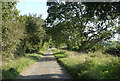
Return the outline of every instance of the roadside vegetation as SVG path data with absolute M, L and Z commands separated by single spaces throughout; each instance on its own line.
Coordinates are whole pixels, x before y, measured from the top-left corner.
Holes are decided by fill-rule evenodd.
M 47 33 L 51 36 L 53 48 L 57 48 L 57 50 L 53 49 L 53 52 L 55 56 L 58 60 L 66 69 L 71 76 L 75 79 L 98 79 L 98 81 L 101 79 L 115 80 L 115 81 L 119 79 L 120 79 L 119 77 L 120 69 L 119 71 L 120 65 L 119 57 L 120 55 L 120 39 L 115 40 L 113 39 L 115 34 L 120 34 L 120 26 L 115 24 L 120 22 L 116 20 L 119 18 L 120 14 L 118 11 L 118 6 L 120 6 L 120 4 L 119 3 L 115 3 L 109 2 L 108 3 L 104 2 L 95 3 L 73 2 L 72 3 L 66 2 L 56 2 L 50 3 L 52 2 L 47 2 L 48 10 L 48 16 L 46 20 L 47 24 L 46 23 L 47 30 L 46 28 Z
M 111 80 L 111 79 L 116 80 L 120 79 L 119 77 L 120 69 L 119 71 L 120 64 L 119 57 L 116 57 L 112 55 L 107 54 L 103 54 L 100 52 L 95 52 L 93 53 L 91 52 L 87 54 L 85 53 L 80 53 L 71 51 L 63 50 L 58 50 L 53 49 L 53 52 L 55 56 L 62 65 L 66 68 L 67 72 L 71 75 L 73 79 L 96 79 L 100 80 L 104 79 Z
M 2 70 L 2 79 L 13 79 L 17 78 L 21 71 L 22 71 L 28 67 L 39 59 L 41 59 L 39 58 L 43 55 L 34 53 L 32 54 L 25 54 L 25 56 L 21 56 L 23 57 L 17 59 L 13 59 L 13 60 L 4 64 L 3 63 Z

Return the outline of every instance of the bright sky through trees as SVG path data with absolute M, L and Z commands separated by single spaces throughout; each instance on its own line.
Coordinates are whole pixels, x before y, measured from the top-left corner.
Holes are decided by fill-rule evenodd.
M 47 18 L 47 10 L 46 1 L 48 0 L 19 0 L 19 2 L 18 2 L 16 7 L 18 7 L 16 8 L 20 11 L 20 15 L 28 14 L 26 15 L 30 14 L 28 13 L 35 14 L 36 13 L 38 15 L 42 14 L 42 18 L 45 19 Z
M 19 0 L 19 3 L 17 3 L 17 6 L 16 6 L 19 11 L 20 11 L 20 15 L 28 14 L 27 15 L 30 13 L 33 14 L 37 14 L 38 17 L 41 13 L 42 14 L 42 18 L 45 20 L 46 19 L 48 14 L 47 11 L 48 7 L 46 5 L 47 0 Z M 117 40 L 118 36 L 118 34 L 116 34 L 114 39 L 111 40 Z

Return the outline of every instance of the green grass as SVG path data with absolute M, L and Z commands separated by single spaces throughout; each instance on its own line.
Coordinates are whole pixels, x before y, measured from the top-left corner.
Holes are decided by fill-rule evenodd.
M 60 62 L 66 69 L 71 76 L 75 79 L 118 79 L 119 77 L 119 73 L 120 73 L 119 69 L 120 67 L 120 63 L 118 57 L 117 57 L 111 55 L 107 55 L 103 54 L 100 52 L 85 54 L 76 54 L 76 53 L 75 51 L 75 55 L 73 51 L 72 54 L 69 52 L 64 53 L 64 54 L 68 56 L 65 58 L 61 58 L 62 55 L 63 57 L 63 53 L 60 53 L 59 51 L 55 50 L 53 52 Z M 60 55 L 57 55 L 58 54 Z
M 66 56 L 66 54 L 55 54 L 55 57 L 58 58 L 65 58 Z
M 67 53 L 66 55 L 64 51 L 56 52 L 58 51 L 53 51 L 53 53 L 57 59 L 59 58 L 63 58 L 67 57 Z
M 43 55 L 39 54 L 33 53 L 35 54 L 27 54 L 24 56 L 18 59 L 15 59 L 6 64 L 3 64 L 2 67 L 2 79 L 12 79 L 16 78 L 19 74 L 19 73 L 32 64 L 38 60 L 38 59 Z
M 46 49 L 44 48 L 42 49 L 40 49 L 38 53 L 44 55 L 46 53 L 47 47 Z

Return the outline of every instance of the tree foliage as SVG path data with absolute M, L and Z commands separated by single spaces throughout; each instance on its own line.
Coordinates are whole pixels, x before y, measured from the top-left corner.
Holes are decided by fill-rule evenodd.
M 39 51 L 40 47 L 41 49 L 43 45 L 43 43 L 44 45 L 43 40 L 45 36 L 45 31 L 42 26 L 44 24 L 44 20 L 43 20 L 41 15 L 37 17 L 36 15 L 31 15 L 31 14 L 27 16 L 28 15 L 19 15 L 19 12 L 16 8 L 16 2 L 3 2 L 2 5 L 2 54 L 3 60 L 8 60 L 12 58 L 14 58 L 15 55 L 24 55 L 24 52 L 30 52 L 34 50 L 34 52 L 37 51 Z
M 42 26 L 44 24 L 44 20 L 41 18 L 41 14 L 38 18 L 35 14 L 33 15 L 29 14 L 28 18 L 27 16 L 26 19 L 26 31 L 27 29 L 26 38 L 24 40 L 24 44 L 26 45 L 24 45 L 26 53 L 27 52 L 38 51 L 42 46 L 43 41 L 45 36 L 45 31 Z
M 16 50 L 16 46 L 20 44 L 21 40 L 24 38 L 25 26 L 25 25 L 22 21 L 21 23 L 21 18 L 19 17 L 18 16 L 19 11 L 16 9 L 15 4 L 17 3 L 12 2 L 14 3 L 10 2 L 5 2 L 7 3 L 2 3 L 2 14 L 3 12 L 2 17 L 2 54 L 3 58 L 12 57 L 12 55 L 15 51 Z
M 72 3 L 68 2 L 63 2 L 65 3 L 59 2 L 48 2 L 47 5 L 49 6 L 48 9 L 48 16 L 46 20 L 47 24 L 47 30 L 49 35 L 51 35 L 53 40 L 60 44 L 63 43 L 65 43 L 68 47 L 69 48 L 74 47 L 78 49 L 79 50 L 85 51 L 87 49 L 91 47 L 97 43 L 101 41 L 103 41 L 109 39 L 114 35 L 116 26 L 116 22 L 115 21 L 118 16 L 118 15 L 114 14 L 118 11 L 114 11 L 113 12 L 114 8 L 106 9 L 111 11 L 108 12 L 110 13 L 106 13 L 104 8 L 103 7 L 103 6 L 98 6 L 99 2 L 98 4 L 94 3 L 95 6 L 89 7 L 90 4 L 77 2 Z M 105 8 L 109 3 L 108 2 L 108 4 L 104 4 Z M 99 4 L 101 5 L 101 3 Z

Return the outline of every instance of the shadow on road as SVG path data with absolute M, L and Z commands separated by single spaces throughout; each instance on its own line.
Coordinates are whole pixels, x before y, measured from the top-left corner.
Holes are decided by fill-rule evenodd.
M 56 61 L 56 58 L 52 57 L 44 57 L 46 58 L 42 58 L 36 62 L 43 62 L 46 61 L 44 62 L 51 61 Z
M 20 75 L 19 78 L 22 79 L 66 79 L 66 77 L 62 74 L 44 74 L 42 75 L 34 75 L 24 76 Z
M 51 54 L 46 54 L 43 56 L 54 56 Z

